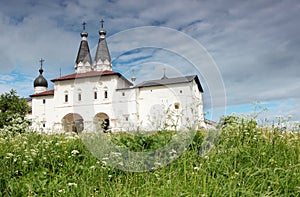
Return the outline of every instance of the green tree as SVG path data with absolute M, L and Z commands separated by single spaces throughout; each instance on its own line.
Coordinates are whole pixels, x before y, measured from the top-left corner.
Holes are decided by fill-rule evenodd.
M 24 121 L 26 115 L 29 109 L 29 107 L 25 99 L 21 98 L 17 95 L 16 91 L 12 89 L 10 92 L 6 93 L 0 95 L 0 129 L 6 126 L 11 126 L 16 123 L 16 119 L 23 121 Z

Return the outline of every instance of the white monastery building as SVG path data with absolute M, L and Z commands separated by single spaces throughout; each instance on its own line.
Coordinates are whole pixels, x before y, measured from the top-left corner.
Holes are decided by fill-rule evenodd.
M 203 111 L 203 105 L 202 96 L 203 90 L 197 75 L 189 76 L 182 76 L 174 78 L 167 78 L 164 72 L 162 78 L 135 84 L 135 76 L 130 80 L 126 79 L 121 73 L 114 72 L 110 55 L 105 37 L 106 33 L 102 22 L 102 26 L 99 32 L 100 36 L 94 60 L 93 63 L 91 56 L 87 39 L 88 34 L 85 30 L 85 22 L 83 26 L 82 38 L 75 63 L 75 73 L 50 80 L 54 83 L 54 89 L 48 91 L 48 82 L 43 76 L 43 60 L 41 59 L 40 75 L 34 81 L 34 94 L 31 95 L 32 101 L 32 128 L 37 131 L 46 132 L 58 132 L 73 131 L 78 132 L 87 131 L 109 131 L 113 132 L 122 131 L 145 130 L 156 130 L 169 129 L 176 130 L 192 126 L 201 127 L 205 127 Z

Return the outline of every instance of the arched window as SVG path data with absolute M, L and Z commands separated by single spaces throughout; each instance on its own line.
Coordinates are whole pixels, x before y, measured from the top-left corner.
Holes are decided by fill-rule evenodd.
M 179 109 L 180 108 L 180 104 L 181 103 L 178 102 L 174 103 L 174 107 L 175 109 Z
M 105 85 L 104 90 L 104 97 L 105 99 L 108 98 L 108 89 Z
M 97 88 L 94 88 L 94 99 L 96 100 L 98 96 L 97 92 Z
M 82 99 L 82 93 L 81 89 L 79 89 L 77 90 L 78 94 L 78 101 L 81 101 Z
M 68 91 L 65 91 L 64 94 L 64 102 L 67 103 L 68 101 Z

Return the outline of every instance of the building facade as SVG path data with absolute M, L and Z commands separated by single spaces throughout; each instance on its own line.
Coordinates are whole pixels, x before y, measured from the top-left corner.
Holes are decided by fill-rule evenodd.
M 85 25 L 81 34 L 82 39 L 79 48 L 74 68 L 75 73 L 50 80 L 54 83 L 54 90 L 48 90 L 48 82 L 43 76 L 42 59 L 41 62 L 40 74 L 34 81 L 34 94 L 31 95 L 32 101 L 32 129 L 44 132 L 58 132 L 73 131 L 77 132 L 88 131 L 110 131 L 114 132 L 121 131 L 146 130 L 160 130 L 165 129 L 174 130 L 191 127 L 205 127 L 203 111 L 203 103 L 202 96 L 203 90 L 197 75 L 172 78 L 169 78 L 164 75 L 161 79 L 146 81 L 138 84 L 134 84 L 135 78 L 131 80 L 126 79 L 121 73 L 114 72 L 110 55 L 105 37 L 106 33 L 102 22 L 102 26 L 99 32 L 100 38 L 93 63 L 91 56 L 87 39 L 88 34 L 85 30 Z

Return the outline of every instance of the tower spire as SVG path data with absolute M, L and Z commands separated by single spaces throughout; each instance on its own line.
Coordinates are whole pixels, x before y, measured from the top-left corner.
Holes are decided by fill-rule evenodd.
M 82 40 L 87 40 L 88 34 L 85 29 L 86 27 L 86 23 L 85 20 L 82 24 L 83 28 L 83 31 L 81 33 Z
M 163 71 L 163 77 L 160 79 L 164 80 L 162 79 L 168 79 L 168 77 L 166 75 L 166 68 L 164 68 Z
M 99 71 L 103 71 L 107 70 L 110 71 L 112 70 L 111 59 L 107 44 L 105 37 L 106 33 L 105 29 L 104 28 L 104 21 L 103 19 L 99 22 L 101 22 L 101 29 L 99 30 L 99 34 L 100 36 L 98 44 L 93 66 L 94 70 Z
M 85 21 L 82 23 L 83 27 L 83 31 L 85 31 L 85 27 L 86 23 Z
M 42 69 L 43 63 L 45 60 L 41 58 L 39 61 L 40 63 L 40 67 L 39 71 L 42 76 L 43 71 L 43 67 Z
M 101 22 L 101 28 L 103 29 L 104 20 L 103 19 L 99 22 Z
M 47 80 L 43 77 L 42 72 L 43 74 L 43 63 L 45 60 L 41 58 L 39 61 L 40 63 L 39 75 L 34 81 L 34 93 L 39 93 L 47 90 L 48 86 L 48 84 Z
M 91 69 L 92 61 L 88 44 L 87 40 L 88 34 L 86 31 L 86 22 L 83 22 L 82 25 L 83 30 L 82 30 L 81 34 L 80 34 L 82 38 L 78 52 L 75 64 L 75 69 L 76 73 L 81 73 L 91 71 Z
M 99 32 L 100 38 L 103 38 L 104 40 L 106 33 L 106 32 L 104 28 L 104 20 L 103 19 L 99 22 L 101 22 L 101 28 Z

